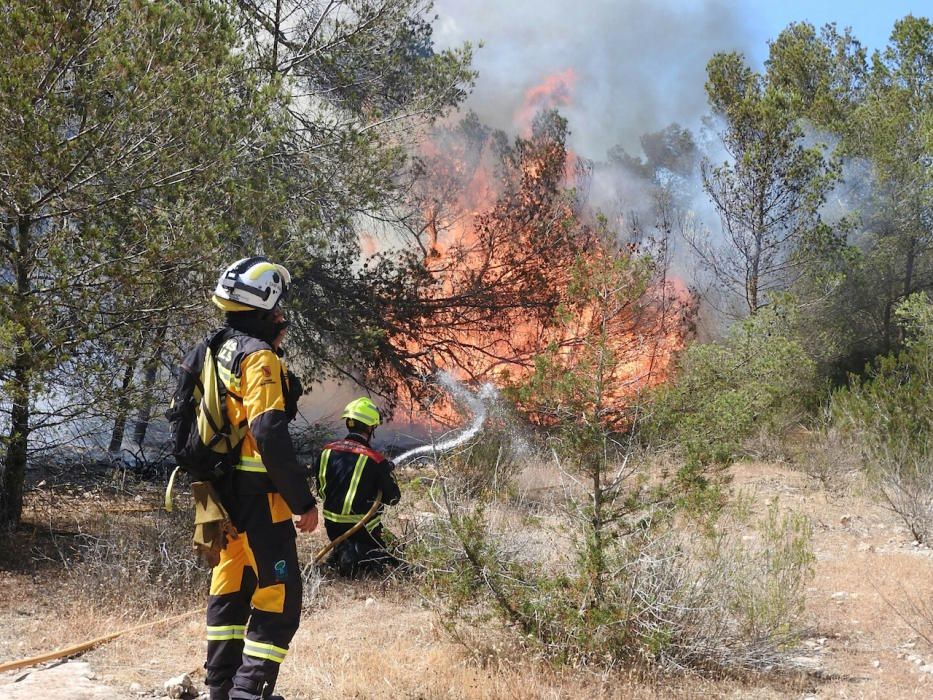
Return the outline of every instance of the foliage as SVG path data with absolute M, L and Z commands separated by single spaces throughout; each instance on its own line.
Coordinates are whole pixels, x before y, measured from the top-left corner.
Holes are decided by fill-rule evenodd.
M 470 68 L 471 46 L 435 51 L 429 14 L 431 3 L 424 0 L 341 0 L 325 3 L 314 0 L 244 2 L 233 0 L 243 51 L 252 70 L 271 86 L 279 85 L 290 96 L 274 156 L 252 165 L 246 185 L 265 206 L 250 205 L 245 212 L 251 238 L 243 241 L 244 252 L 260 247 L 286 264 L 292 273 L 294 294 L 290 307 L 293 344 L 302 349 L 295 366 L 309 383 L 325 376 L 349 377 L 391 398 L 397 396 L 396 385 L 409 374 L 408 347 L 394 340 L 400 325 L 430 326 L 432 319 L 423 311 L 424 295 L 436 282 L 424 269 L 424 258 L 408 239 L 381 255 L 363 254 L 361 240 L 396 239 L 420 220 L 423 207 L 416 185 L 426 174 L 412 153 L 435 119 L 445 115 L 464 99 L 475 75 Z
M 751 518 L 738 507 L 724 510 L 713 529 L 685 519 L 659 518 L 608 544 L 603 551 L 604 564 L 613 575 L 605 580 L 598 605 L 592 575 L 592 552 L 589 542 L 580 542 L 575 558 L 556 562 L 528 556 L 515 529 L 496 524 L 487 511 L 447 495 L 450 520 L 439 519 L 416 553 L 425 570 L 425 587 L 441 604 L 443 621 L 455 634 L 462 625 L 488 626 L 490 610 L 522 641 L 558 662 L 608 666 L 644 666 L 715 673 L 789 665 L 788 656 L 800 634 L 804 590 L 813 572 L 809 522 L 796 514 L 781 512 L 774 501 L 760 518 Z M 541 533 L 555 548 L 561 540 L 552 530 Z
M 836 153 L 846 159 L 845 187 L 836 194 L 840 206 L 850 211 L 849 253 L 824 259 L 816 277 L 796 291 L 809 309 L 807 326 L 830 340 L 824 352 L 828 361 L 849 371 L 859 371 L 874 354 L 891 352 L 902 341 L 893 311 L 899 302 L 917 290 L 928 290 L 933 282 L 933 259 L 930 234 L 932 171 L 930 167 L 933 103 L 933 25 L 927 18 L 908 16 L 895 23 L 888 46 L 870 56 L 848 30 L 841 33 L 831 24 L 818 33 L 810 24 L 791 24 L 772 45 L 767 69 L 803 119 L 833 135 Z
M 662 292 L 658 303 L 649 283 L 665 288 L 650 257 L 637 257 L 604 244 L 579 257 L 571 272 L 566 294 L 555 315 L 560 341 L 551 343 L 546 352 L 535 359 L 535 372 L 510 390 L 520 406 L 550 431 L 552 449 L 570 471 L 579 476 L 587 496 L 581 496 L 574 509 L 588 553 L 583 563 L 591 570 L 594 607 L 599 608 L 609 572 L 606 556 L 610 541 L 629 526 L 626 520 L 646 510 L 655 499 L 663 498 L 663 489 L 644 493 L 636 459 L 630 460 L 634 425 L 638 418 L 641 389 L 652 384 L 653 358 L 667 338 L 668 303 Z
M 906 347 L 901 352 L 877 358 L 868 369 L 864 378 L 852 376 L 849 386 L 836 391 L 832 397 L 831 412 L 835 425 L 856 438 L 869 474 L 874 477 L 888 505 L 902 517 L 917 541 L 929 543 L 933 538 L 933 388 L 933 305 L 925 295 L 918 294 L 910 297 L 897 307 L 897 316 L 908 335 Z
M 562 337 L 569 343 L 554 342 L 535 361 L 535 372 L 528 380 L 517 387 L 514 393 L 520 404 L 546 424 L 553 424 L 566 433 L 584 441 L 597 440 L 599 447 L 588 442 L 568 447 L 567 454 L 586 455 L 593 449 L 601 450 L 604 446 L 599 436 L 605 434 L 606 426 L 618 421 L 616 388 L 627 379 L 625 372 L 635 353 L 645 352 L 640 342 L 635 349 L 623 344 L 638 330 L 646 330 L 648 300 L 646 294 L 653 269 L 651 259 L 613 253 L 611 248 L 578 258 L 571 271 L 565 298 L 556 311 L 557 324 L 563 329 Z
M 0 521 L 15 523 L 20 516 L 25 459 L 40 441 L 60 444 L 76 425 L 99 430 L 97 419 L 112 421 L 111 450 L 120 448 L 131 413 L 138 410 L 133 439 L 141 445 L 151 413 L 166 395 L 167 371 L 183 348 L 215 321 L 197 290 L 210 290 L 222 265 L 241 256 L 265 253 L 291 267 L 296 287 L 310 290 L 292 309 L 302 351 L 294 357 L 296 369 L 354 373 L 354 365 L 377 364 L 396 380 L 391 360 L 381 365 L 387 321 L 369 302 L 394 301 L 426 282 L 419 256 L 404 254 L 360 272 L 359 230 L 365 221 L 404 222 L 421 206 L 409 196 L 420 172 L 406 152 L 423 127 L 459 103 L 472 81 L 469 46 L 435 53 L 425 2 L 344 1 L 147 3 L 128 0 L 99 6 L 75 2 L 14 3 L 5 9 L 0 38 L 7 50 L 0 64 L 0 125 L 9 136 L 0 146 L 5 171 L 0 176 L 0 377 L 10 401 L 0 406 L 7 414 Z
M 778 431 L 801 418 L 820 398 L 820 387 L 815 365 L 793 334 L 792 318 L 781 307 L 770 307 L 730 328 L 726 338 L 719 343 L 693 344 L 682 354 L 679 370 L 673 381 L 659 388 L 644 423 L 642 438 L 655 446 L 674 445 L 687 455 L 688 471 L 705 464 L 729 462 L 741 453 L 743 439 L 757 430 Z
M 707 67 L 707 92 L 713 112 L 723 121 L 720 137 L 730 160 L 716 166 L 706 159 L 702 168 L 704 188 L 720 217 L 725 243 L 720 245 L 702 231 L 688 230 L 687 239 L 719 287 L 741 300 L 744 312 L 753 314 L 768 303 L 771 294 L 785 289 L 803 273 L 814 250 L 834 244 L 839 235 L 821 219 L 819 210 L 838 174 L 838 165 L 827 158 L 821 145 L 805 145 L 797 113 L 783 92 L 772 85 L 769 74 L 758 75 L 749 68 L 739 54 L 714 55 Z
M 97 6 L 74 2 L 13 3 L 5 12 L 0 37 L 5 50 L 0 62 L 0 125 L 6 135 L 0 146 L 4 168 L 0 176 L 0 335 L 10 342 L 0 353 L 10 419 L 0 503 L 0 523 L 17 523 L 21 509 L 23 476 L 30 432 L 88 412 L 118 384 L 120 363 L 148 356 L 147 349 L 164 339 L 165 317 L 186 303 L 179 298 L 204 279 L 192 272 L 223 247 L 220 237 L 232 227 L 219 205 L 231 198 L 236 164 L 252 149 L 262 151 L 264 133 L 274 132 L 274 121 L 264 118 L 274 97 L 243 77 L 243 59 L 230 52 L 234 31 L 226 15 L 214 3 L 146 3 L 133 1 Z
M 691 178 L 695 173 L 700 157 L 699 150 L 690 131 L 676 123 L 672 123 L 660 131 L 645 133 L 640 139 L 641 148 L 645 155 L 644 159 L 631 155 L 618 145 L 608 151 L 609 165 L 620 165 L 628 171 L 637 174 L 643 178 L 657 183 L 674 178 Z

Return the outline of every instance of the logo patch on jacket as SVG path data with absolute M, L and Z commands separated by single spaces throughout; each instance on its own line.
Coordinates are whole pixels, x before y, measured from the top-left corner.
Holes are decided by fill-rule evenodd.
M 268 366 L 263 366 L 260 368 L 265 378 L 271 378 L 271 370 Z
M 282 582 L 286 580 L 288 571 L 287 570 L 287 564 L 285 560 L 278 560 L 274 565 L 275 576 L 276 580 Z

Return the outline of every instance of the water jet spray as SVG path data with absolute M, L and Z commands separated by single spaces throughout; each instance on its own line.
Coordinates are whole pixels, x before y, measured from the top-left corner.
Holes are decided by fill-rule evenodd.
M 439 443 L 434 443 L 414 448 L 399 455 L 393 460 L 396 465 L 400 465 L 405 462 L 419 456 L 433 454 L 447 451 L 463 444 L 475 436 L 481 429 L 487 417 L 487 404 L 496 398 L 497 392 L 494 386 L 490 383 L 483 384 L 475 394 L 453 377 L 450 373 L 442 371 L 438 373 L 438 381 L 456 401 L 466 405 L 473 414 L 472 422 L 460 434 Z

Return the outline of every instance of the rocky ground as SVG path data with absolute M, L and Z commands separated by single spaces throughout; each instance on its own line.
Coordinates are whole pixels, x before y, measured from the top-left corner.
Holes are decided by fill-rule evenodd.
M 349 584 L 324 578 L 284 665 L 279 690 L 289 698 L 637 698 L 660 697 L 785 698 L 933 698 L 933 568 L 933 552 L 914 543 L 899 518 L 867 497 L 857 480 L 829 485 L 783 464 L 745 463 L 732 466 L 733 486 L 761 504 L 776 496 L 782 505 L 808 513 L 814 527 L 815 575 L 807 591 L 807 613 L 811 628 L 796 661 L 808 671 L 790 676 L 763 675 L 745 679 L 635 678 L 623 673 L 551 667 L 503 648 L 466 648 L 450 638 L 423 600 L 401 582 Z M 188 674 L 196 690 L 203 690 L 203 623 L 199 614 L 164 629 L 152 628 L 120 637 L 70 661 L 0 674 L 0 698 L 62 700 L 154 698 L 168 697 L 164 684 L 175 675 Z M 0 569 L 0 664 L 105 634 L 142 621 L 117 611 L 103 611 L 57 587 L 50 568 L 21 566 Z M 309 552 L 318 545 L 319 532 L 305 546 Z

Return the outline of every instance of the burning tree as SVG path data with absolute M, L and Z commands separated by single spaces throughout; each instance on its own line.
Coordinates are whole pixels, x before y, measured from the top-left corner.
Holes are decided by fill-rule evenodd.
M 561 323 L 556 311 L 568 307 L 568 291 L 581 270 L 615 258 L 633 260 L 633 248 L 618 248 L 606 222 L 588 211 L 585 203 L 590 166 L 567 152 L 567 123 L 556 111 L 544 111 L 534 121 L 529 135 L 508 143 L 504 135 L 485 128 L 470 115 L 455 128 L 442 131 L 425 150 L 422 167 L 432 175 L 417 195 L 423 203 L 423 216 L 408 229 L 415 246 L 376 253 L 356 276 L 371 293 L 364 299 L 353 300 L 353 315 L 369 313 L 371 330 L 346 329 L 336 322 L 327 333 L 367 333 L 368 352 L 354 358 L 359 373 L 353 378 L 392 397 L 422 398 L 431 385 L 417 381 L 445 368 L 470 381 L 494 380 L 502 386 L 533 374 L 537 356 L 554 346 L 565 362 L 575 362 L 583 328 Z M 637 312 L 616 320 L 609 331 L 626 369 L 613 378 L 616 398 L 660 379 L 672 352 L 679 348 L 688 325 L 674 321 L 684 317 L 666 313 L 686 294 L 671 293 L 662 259 L 657 257 L 641 292 Z M 665 336 L 665 341 L 646 353 L 647 337 Z M 304 303 L 327 307 L 328 289 L 322 295 Z M 592 311 L 579 311 L 581 324 L 592 318 Z M 314 289 L 298 293 L 317 295 Z M 663 331 L 657 323 L 665 318 Z
M 477 196 L 491 198 L 491 203 L 463 201 L 459 206 L 469 210 L 446 222 L 436 210 L 427 221 L 429 244 L 424 265 L 438 283 L 430 323 L 417 340 L 405 339 L 405 344 L 420 352 L 429 347 L 438 365 L 459 368 L 469 379 L 484 379 L 504 371 L 530 367 L 531 358 L 547 344 L 546 331 L 559 304 L 575 257 L 595 243 L 594 231 L 583 218 L 579 190 L 568 189 L 567 123 L 557 112 L 545 112 L 536 119 L 530 137 L 517 139 L 511 148 L 494 140 L 491 148 L 499 150 L 499 181 L 472 189 Z M 576 184 L 585 183 L 586 164 L 574 163 L 570 176 Z M 488 173 L 480 168 L 472 173 L 471 179 L 488 180 Z
M 483 131 L 466 152 L 473 162 L 453 162 L 445 156 L 424 157 L 424 169 L 441 174 L 438 188 L 419 191 L 425 214 L 408 229 L 415 244 L 377 252 L 357 271 L 349 261 L 332 260 L 329 264 L 343 265 L 344 273 L 299 290 L 302 305 L 318 310 L 317 328 L 303 327 L 304 332 L 319 332 L 334 339 L 353 334 L 360 350 L 349 364 L 346 357 L 322 356 L 333 368 L 355 366 L 353 379 L 390 397 L 417 396 L 423 388 L 409 379 L 429 377 L 441 368 L 456 369 L 469 379 L 488 378 L 504 368 L 531 367 L 531 358 L 545 346 L 544 331 L 559 303 L 574 257 L 594 241 L 591 228 L 581 222 L 579 200 L 563 187 L 566 173 L 566 121 L 554 112 L 541 116 L 532 135 L 508 145 L 503 136 Z M 335 300 L 351 315 L 365 318 L 367 323 L 350 328 L 343 324 Z M 487 179 L 489 186 L 472 186 L 481 192 L 480 202 L 466 202 L 463 193 L 471 191 L 470 180 Z M 496 157 L 497 179 L 481 167 L 481 160 Z M 366 289 L 365 297 L 352 297 L 349 288 Z M 479 126 L 469 119 L 461 127 Z

